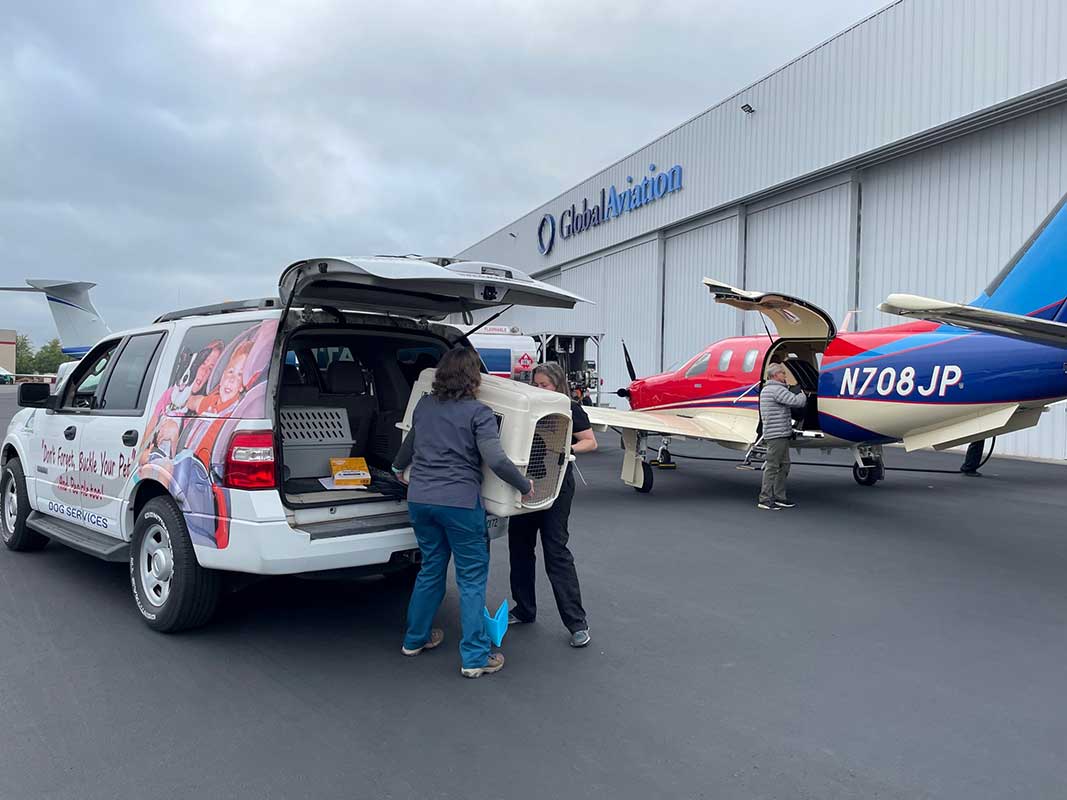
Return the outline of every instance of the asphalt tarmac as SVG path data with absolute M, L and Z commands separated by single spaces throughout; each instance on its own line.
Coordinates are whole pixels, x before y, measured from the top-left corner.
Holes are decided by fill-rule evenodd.
M 640 798 L 1058 798 L 1067 796 L 1067 503 L 1065 466 L 993 458 L 979 480 L 938 473 L 895 472 L 873 489 L 857 486 L 846 469 L 795 466 L 791 482 L 798 509 L 771 513 L 754 508 L 759 476 L 728 463 L 683 461 L 677 473 L 657 472 L 655 492 L 641 496 L 619 483 L 616 436 L 601 436 L 602 449 L 580 461 L 588 486 L 578 485 L 571 535 L 594 641 L 586 650 L 571 650 L 542 573 L 538 622 L 508 630 L 503 672 L 474 682 L 459 677 L 456 592 L 450 588 L 439 618 L 447 634 L 444 647 L 409 660 L 399 655 L 407 591 L 378 578 L 353 581 L 267 580 L 230 596 L 213 626 L 187 634 L 161 637 L 138 621 L 124 565 L 104 564 L 55 544 L 35 554 L 0 553 L 0 798 Z M 891 452 L 889 466 L 956 469 L 960 456 Z M 507 545 L 493 544 L 489 605 L 508 596 Z M 13 393 L 0 389 L 0 422 L 13 412 Z M 703 455 L 731 456 L 710 447 Z

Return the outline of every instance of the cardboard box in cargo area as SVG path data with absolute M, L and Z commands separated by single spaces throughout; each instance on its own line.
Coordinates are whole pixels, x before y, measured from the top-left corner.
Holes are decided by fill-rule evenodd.
M 366 460 L 360 456 L 355 458 L 330 458 L 330 463 L 334 486 L 352 488 L 369 486 L 371 477 Z

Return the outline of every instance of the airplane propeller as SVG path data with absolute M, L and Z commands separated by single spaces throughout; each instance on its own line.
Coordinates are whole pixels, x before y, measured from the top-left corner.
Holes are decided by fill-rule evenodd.
M 637 378 L 636 372 L 631 359 L 625 340 L 622 340 L 623 352 L 628 374 L 631 382 L 635 381 Z

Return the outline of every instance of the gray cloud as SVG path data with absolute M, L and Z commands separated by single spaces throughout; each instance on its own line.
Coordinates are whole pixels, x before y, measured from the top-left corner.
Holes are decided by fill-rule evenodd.
M 412 3 L 368 4 L 333 2 L 204 2 L 120 4 L 105 15 L 97 3 L 35 3 L 9 9 L 0 29 L 0 145 L 5 176 L 0 185 L 0 284 L 18 284 L 27 276 L 96 280 L 95 302 L 113 328 L 133 326 L 173 307 L 272 293 L 280 270 L 294 259 L 327 253 L 456 252 L 880 7 L 872 0 L 665 2 Z M 40 343 L 55 334 L 40 298 L 0 294 L 1 327 L 16 327 Z

